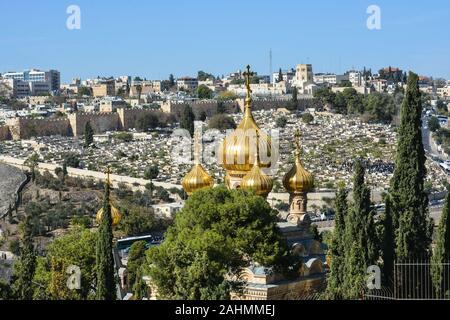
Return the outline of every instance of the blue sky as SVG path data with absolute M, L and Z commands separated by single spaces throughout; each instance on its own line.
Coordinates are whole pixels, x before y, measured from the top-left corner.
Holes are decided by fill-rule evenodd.
M 445 0 L 410 1 L 404 0 L 348 0 L 344 1 L 326 0 L 314 1 L 292 0 L 229 0 L 225 1 L 197 0 L 148 1 L 140 0 L 117 1 L 113 0 L 24 0 L 20 1 L 0 0 L 0 72 L 37 67 L 43 69 L 55 68 L 61 71 L 63 82 L 75 77 L 138 75 L 151 79 L 167 78 L 170 72 L 177 76 L 194 75 L 200 69 L 220 76 L 250 64 L 261 74 L 269 74 L 269 50 L 273 51 L 273 69 L 287 68 L 303 62 L 312 63 L 315 72 L 342 72 L 350 68 L 370 67 L 375 70 L 390 65 L 416 71 L 420 74 L 450 79 L 450 2 Z M 374 31 L 366 29 L 367 7 L 374 3 L 381 8 L 382 29 Z M 68 30 L 66 8 L 74 3 L 81 8 L 81 30 Z

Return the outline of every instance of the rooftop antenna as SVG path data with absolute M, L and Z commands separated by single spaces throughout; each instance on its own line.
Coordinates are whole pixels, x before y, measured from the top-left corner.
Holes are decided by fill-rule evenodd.
M 273 72 L 273 62 L 272 49 L 270 49 L 269 56 L 269 75 L 271 80 L 272 80 Z

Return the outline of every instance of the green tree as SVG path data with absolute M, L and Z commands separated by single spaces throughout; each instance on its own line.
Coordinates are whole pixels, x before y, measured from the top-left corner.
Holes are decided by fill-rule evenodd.
M 208 128 L 211 129 L 225 130 L 230 129 L 234 129 L 236 128 L 236 124 L 233 118 L 227 115 L 223 114 L 218 114 L 212 117 L 211 117 L 208 124 Z
M 192 109 L 188 104 L 183 110 L 182 115 L 181 113 L 180 126 L 181 128 L 187 130 L 190 134 L 192 137 L 194 134 L 194 126 L 195 116 Z
M 169 76 L 169 84 L 170 88 L 174 87 L 175 85 L 175 81 L 174 76 L 175 75 L 171 74 Z
M 24 164 L 30 168 L 31 174 L 31 178 L 33 182 L 35 181 L 36 177 L 36 167 L 38 166 L 39 160 L 39 155 L 36 153 L 32 153 L 34 154 L 29 157 L 28 157 Z
M 347 200 L 348 194 L 344 184 L 340 184 L 336 197 L 335 206 L 335 228 L 332 235 L 332 239 L 330 248 L 331 256 L 331 268 L 327 284 L 327 296 L 332 299 L 340 299 L 343 297 L 342 288 L 344 282 L 345 266 L 345 254 L 347 249 L 345 241 L 345 222 L 348 209 L 348 204 Z
M 339 84 L 340 87 L 346 87 L 348 88 L 353 86 L 351 82 L 348 80 L 342 80 Z
M 217 114 L 224 114 L 226 113 L 226 109 L 225 105 L 223 101 L 219 100 L 217 104 Z
M 421 96 L 418 84 L 418 76 L 410 71 L 408 79 L 408 84 L 404 101 L 401 110 L 401 122 L 398 132 L 398 141 L 394 175 L 391 182 L 391 189 L 393 220 L 393 224 L 396 231 L 396 258 L 400 261 L 407 259 L 422 259 L 428 257 L 433 226 L 428 214 L 428 198 L 424 189 L 424 183 L 426 175 L 425 163 L 426 159 L 422 141 L 421 124 L 421 115 L 422 111 Z
M 160 118 L 157 114 L 152 112 L 153 113 L 148 113 L 144 115 L 137 120 L 137 128 L 142 131 L 147 131 L 152 129 L 156 129 L 158 127 L 162 125 Z
M 94 141 L 93 137 L 94 133 L 94 131 L 89 121 L 87 122 L 86 122 L 84 130 L 84 143 L 86 147 L 88 147 L 93 144 Z
M 295 87 L 293 87 L 292 92 L 292 102 L 297 105 L 298 103 L 298 89 Z
M 8 300 L 12 299 L 12 293 L 11 286 L 7 283 L 1 280 L 0 281 L 0 301 L 4 300 Z
M 441 128 L 440 123 L 438 118 L 433 116 L 428 121 L 428 126 L 431 132 L 435 132 L 439 130 Z
M 347 107 L 347 113 L 350 114 L 362 114 L 364 111 L 364 107 L 363 102 L 362 95 L 357 92 L 354 88 L 346 88 L 342 93 L 343 96 L 345 100 Z
M 112 219 L 110 200 L 110 186 L 108 182 L 105 185 L 105 190 L 103 208 L 103 216 L 99 228 L 96 246 L 96 274 L 97 278 L 96 295 L 96 300 L 116 300 L 115 268 L 114 270 L 113 248 Z
M 81 163 L 79 156 L 75 153 L 73 153 L 71 152 L 64 155 L 64 164 L 62 164 L 66 166 L 66 173 L 67 171 L 67 167 L 75 168 L 79 168 L 80 166 L 80 161 Z
M 278 83 L 283 81 L 283 73 L 281 68 L 280 67 L 277 81 Z
M 345 224 L 346 229 L 345 234 L 346 239 L 345 241 L 348 252 L 345 255 L 345 269 L 343 291 L 344 298 L 351 299 L 359 299 L 366 282 L 366 271 L 368 266 L 375 264 L 378 259 L 378 243 L 370 200 L 370 191 L 365 182 L 365 170 L 361 161 L 357 160 L 354 165 L 354 174 L 353 197 L 352 207 L 349 210 Z
M 207 115 L 205 111 L 203 110 L 202 110 L 199 116 L 199 120 L 203 122 L 205 122 L 207 119 Z
M 385 201 L 385 211 L 384 216 L 382 221 L 383 227 L 383 236 L 381 252 L 383 263 L 383 272 L 384 280 L 385 284 L 389 286 L 393 280 L 393 276 L 395 255 L 395 235 L 393 223 L 391 203 L 391 199 L 388 194 Z
M 308 113 L 304 113 L 303 115 L 302 113 L 302 119 L 304 123 L 309 124 L 313 122 L 314 120 L 314 116 L 312 114 Z
M 205 81 L 209 79 L 215 79 L 214 75 L 211 74 L 203 71 L 198 71 L 198 73 L 197 80 L 200 81 Z
M 213 91 L 208 87 L 207 86 L 202 84 L 197 89 L 197 94 L 199 99 L 212 99 L 213 95 Z
M 432 258 L 432 277 L 436 298 L 447 297 L 450 295 L 450 288 L 448 284 L 444 280 L 444 275 L 445 269 L 443 263 L 447 262 L 450 257 L 450 219 L 449 215 L 450 207 L 450 194 L 447 195 L 444 208 L 442 214 L 441 220 L 437 231 L 436 242 Z
M 320 104 L 324 106 L 327 105 L 333 105 L 335 101 L 336 97 L 336 96 L 332 91 L 330 88 L 326 87 L 327 88 L 321 88 L 314 92 L 314 99 Z
M 276 119 L 276 126 L 279 128 L 285 128 L 287 124 L 287 122 L 288 122 L 286 117 L 284 116 L 282 116 Z
M 13 287 L 14 295 L 18 300 L 32 300 L 33 296 L 33 278 L 35 273 L 36 263 L 36 254 L 33 242 L 33 237 L 31 219 L 30 215 L 27 213 L 23 226 L 23 233 L 20 258 L 18 262 L 14 265 L 15 271 L 14 278 L 15 278 Z
M 220 92 L 217 99 L 220 101 L 231 101 L 236 99 L 237 98 L 236 94 L 230 91 L 225 90 L 225 91 Z
M 141 101 L 141 97 L 143 88 L 141 84 L 139 84 L 135 86 L 138 96 L 138 101 Z
M 256 196 L 250 192 L 239 190 L 230 191 L 224 185 L 216 188 L 201 190 L 190 197 L 181 212 L 176 216 L 174 225 L 170 227 L 165 236 L 165 240 L 160 246 L 151 248 L 147 253 L 148 274 L 158 289 L 159 298 L 166 299 L 208 300 L 230 299 L 230 291 L 241 291 L 243 282 L 238 280 L 244 268 L 249 265 L 250 260 L 266 267 L 274 267 L 276 271 L 279 266 L 284 266 L 282 262 L 289 256 L 276 224 L 277 214 L 263 198 Z M 228 276 L 238 276 L 234 279 Z
M 157 178 L 159 174 L 159 168 L 157 165 L 153 165 L 148 167 L 147 167 L 144 172 L 144 175 L 145 179 L 149 180 L 153 180 Z
M 118 227 L 118 229 L 124 232 L 126 236 L 136 236 L 144 234 L 155 230 L 157 226 L 156 218 L 152 210 L 142 207 L 132 206 L 134 207 L 129 208 L 127 215 L 124 215 Z
M 128 286 L 131 290 L 133 288 L 136 282 L 139 271 L 145 260 L 146 245 L 146 241 L 140 241 L 133 243 L 129 251 L 128 258 L 127 268 L 128 276 Z
M 95 286 L 96 270 L 91 266 L 95 265 L 95 246 L 98 233 L 94 233 L 87 229 L 78 227 L 73 229 L 67 234 L 56 239 L 48 246 L 46 256 L 39 259 L 38 260 L 34 281 L 36 284 L 34 292 L 34 298 L 41 300 L 87 300 L 93 298 L 93 290 Z M 72 290 L 68 288 L 67 283 L 70 276 L 67 272 L 69 266 L 79 266 L 81 273 L 80 290 Z

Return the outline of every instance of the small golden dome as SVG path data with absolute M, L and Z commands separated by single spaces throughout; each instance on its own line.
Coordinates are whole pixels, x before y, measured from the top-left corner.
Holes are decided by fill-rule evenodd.
M 301 193 L 310 192 L 314 187 L 314 180 L 313 175 L 306 170 L 303 166 L 301 161 L 300 152 L 300 141 L 299 143 L 300 134 L 301 133 L 297 132 L 296 137 L 296 141 L 297 149 L 295 152 L 295 164 L 293 168 L 286 174 L 283 180 L 283 184 L 286 190 L 290 193 Z
M 111 206 L 112 224 L 112 226 L 116 226 L 120 223 L 121 219 L 121 215 L 119 210 L 110 204 Z M 97 223 L 100 224 L 103 216 L 103 207 L 97 212 L 96 219 Z
M 205 188 L 212 187 L 214 186 L 214 182 L 213 178 L 209 175 L 201 165 L 202 164 L 196 163 L 193 168 L 185 177 L 182 181 L 182 185 L 187 194 L 190 195 L 199 190 Z
M 113 227 L 118 225 L 119 224 L 121 220 L 121 216 L 120 212 L 117 208 L 113 206 L 110 199 L 110 195 L 109 191 L 111 184 L 110 176 L 111 172 L 110 168 L 108 167 L 105 173 L 106 173 L 106 194 L 105 194 L 108 198 L 109 204 L 111 208 L 112 225 Z M 102 220 L 103 216 L 103 207 L 99 209 L 96 215 L 96 220 L 98 224 L 100 224 Z
M 267 175 L 262 171 L 260 167 L 259 150 L 257 150 L 255 157 L 255 162 L 251 171 L 243 178 L 241 186 L 244 189 L 250 189 L 255 190 L 256 194 L 263 197 L 267 197 L 272 190 L 273 186 L 273 182 L 272 178 Z
M 200 138 L 198 133 L 196 132 L 194 136 L 194 141 L 195 155 L 194 153 L 195 160 L 195 164 L 191 171 L 183 178 L 182 183 L 183 188 L 188 195 L 192 195 L 195 192 L 201 189 L 205 188 L 214 187 L 214 182 L 213 178 L 209 175 L 200 163 L 201 145 L 200 147 L 199 140 Z
M 243 179 L 241 186 L 244 189 L 250 189 L 255 190 L 256 194 L 263 197 L 267 197 L 270 192 L 272 191 L 273 187 L 273 180 L 262 171 L 260 167 L 255 165 L 251 171 Z
M 247 72 L 243 73 L 246 77 L 247 95 L 245 101 L 245 110 L 244 117 L 242 121 L 234 132 L 224 139 L 221 148 L 221 154 L 219 154 L 220 159 L 225 170 L 230 171 L 247 172 L 251 170 L 255 161 L 254 156 L 256 147 L 264 151 L 269 160 L 272 154 L 271 142 L 271 138 L 260 129 L 256 123 L 251 112 L 252 102 L 250 84 L 250 78 L 253 74 L 250 70 L 250 66 L 247 66 Z M 259 163 L 261 168 L 267 168 L 271 166 L 271 161 L 264 159 L 264 161 Z

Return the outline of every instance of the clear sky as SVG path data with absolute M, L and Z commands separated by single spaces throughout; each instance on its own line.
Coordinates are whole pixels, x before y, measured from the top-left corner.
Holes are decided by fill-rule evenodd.
M 218 75 L 226 74 L 250 64 L 261 74 L 269 74 L 269 50 L 273 52 L 273 70 L 292 67 L 299 63 L 312 63 L 315 72 L 344 72 L 347 68 L 368 66 L 374 70 L 391 65 L 414 71 L 420 74 L 450 79 L 450 2 L 446 0 L 409 1 L 405 0 L 316 0 L 312 1 L 296 0 L 174 0 L 170 1 L 134 0 L 119 1 L 115 0 L 24 0 L 18 1 L 0 0 L 0 72 L 32 68 L 61 70 L 63 82 L 75 77 L 138 75 L 151 79 L 167 78 L 171 72 L 176 76 L 195 75 L 199 69 Z M 81 10 L 81 30 L 66 29 L 67 7 L 72 4 L 78 5 Z M 381 30 L 369 30 L 366 26 L 368 5 L 377 4 L 381 9 Z

